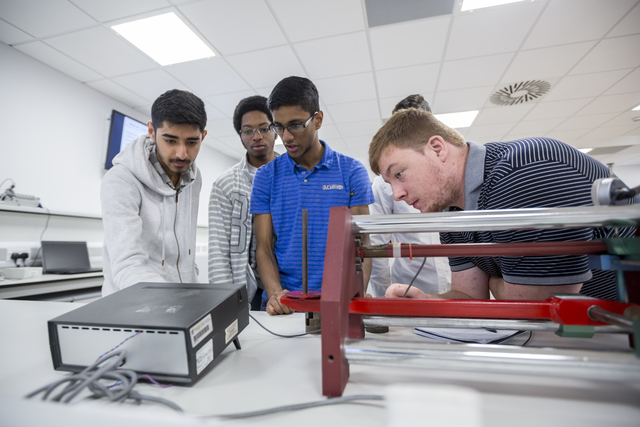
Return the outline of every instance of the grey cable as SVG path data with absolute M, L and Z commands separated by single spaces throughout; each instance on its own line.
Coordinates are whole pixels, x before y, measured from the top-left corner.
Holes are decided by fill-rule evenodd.
M 380 401 L 384 400 L 384 396 L 380 395 L 355 395 L 351 396 L 346 396 L 324 400 L 292 405 L 288 405 L 261 410 L 242 413 L 204 416 L 206 418 L 240 419 L 267 415 L 281 412 L 294 411 L 324 406 L 339 404 L 349 403 L 362 400 L 371 400 Z
M 36 262 L 41 250 L 42 246 L 42 239 L 48 227 L 49 221 L 51 216 L 49 208 L 43 207 L 47 212 L 47 218 L 44 229 L 43 230 L 40 237 L 40 246 L 33 260 L 32 261 L 31 266 L 34 266 L 35 262 Z
M 128 399 L 152 401 L 166 405 L 177 411 L 183 412 L 179 406 L 165 399 L 148 396 L 133 391 L 133 387 L 137 384 L 137 372 L 130 370 L 118 369 L 124 362 L 126 355 L 126 349 L 120 349 L 106 354 L 80 372 L 66 376 L 28 394 L 27 399 L 44 392 L 42 400 L 46 400 L 60 385 L 67 384 L 62 391 L 52 396 L 50 400 L 65 403 L 69 403 L 87 387 L 93 394 L 89 398 L 105 398 L 114 402 L 122 402 Z M 110 388 L 101 383 L 100 380 L 112 380 L 121 382 L 121 387 Z
M 427 258 L 425 257 L 420 267 L 414 276 L 409 285 L 405 291 L 402 298 L 406 298 L 406 296 L 409 290 L 412 286 L 414 282 L 420 273 L 424 266 Z
M 307 335 L 318 334 L 320 333 L 320 331 L 308 332 L 298 334 L 286 335 L 280 334 L 272 331 L 267 328 L 263 325 L 254 317 L 249 313 L 249 315 L 253 321 L 254 321 L 261 327 L 268 332 L 276 336 L 284 338 L 291 338 L 303 336 Z

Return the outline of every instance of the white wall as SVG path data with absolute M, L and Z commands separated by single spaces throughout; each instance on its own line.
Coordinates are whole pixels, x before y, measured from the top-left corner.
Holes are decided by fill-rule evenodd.
M 100 198 L 100 182 L 105 172 L 104 168 L 111 110 L 114 109 L 144 122 L 150 120 L 145 114 L 131 108 L 67 76 L 0 42 L 0 120 L 2 132 L 0 139 L 0 182 L 7 178 L 12 178 L 16 185 L 14 192 L 38 196 L 43 206 L 53 210 L 84 214 L 101 215 Z M 197 163 L 203 175 L 203 184 L 200 202 L 198 225 L 206 226 L 208 198 L 212 183 L 218 175 L 238 161 L 203 145 Z

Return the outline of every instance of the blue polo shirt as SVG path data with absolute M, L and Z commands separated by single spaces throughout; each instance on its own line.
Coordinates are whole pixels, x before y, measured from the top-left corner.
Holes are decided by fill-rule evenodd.
M 308 209 L 308 289 L 317 291 L 321 289 L 330 207 L 343 206 L 349 207 L 367 205 L 375 202 L 368 174 L 361 162 L 332 150 L 325 142 L 321 141 L 325 149 L 322 160 L 310 172 L 300 166 L 288 155 L 282 155 L 271 162 L 259 168 L 255 176 L 252 189 L 250 214 L 271 214 L 276 241 L 274 251 L 279 267 L 280 278 L 283 289 L 294 290 L 302 290 L 302 209 Z

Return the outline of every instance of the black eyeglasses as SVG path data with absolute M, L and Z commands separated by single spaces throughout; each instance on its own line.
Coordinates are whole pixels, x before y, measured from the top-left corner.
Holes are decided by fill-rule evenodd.
M 252 138 L 256 131 L 262 136 L 266 135 L 270 130 L 270 128 L 268 127 L 262 127 L 258 128 L 248 128 L 240 130 L 239 133 L 242 137 L 247 138 Z
M 318 111 L 315 111 L 311 116 L 304 124 L 295 124 L 285 127 L 284 126 L 271 124 L 269 129 L 274 133 L 280 135 L 284 134 L 285 129 L 289 131 L 291 134 L 300 133 L 304 131 Z

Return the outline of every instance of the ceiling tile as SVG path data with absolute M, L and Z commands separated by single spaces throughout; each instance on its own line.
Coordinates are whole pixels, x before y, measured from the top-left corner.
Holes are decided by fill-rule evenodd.
M 438 90 L 453 90 L 473 87 L 488 86 L 494 86 L 498 82 L 505 71 L 514 54 L 504 54 L 444 62 L 438 85 Z
M 159 9 L 170 7 L 171 5 L 168 1 L 164 0 L 111 0 L 107 1 L 85 0 L 69 0 L 93 18 L 100 22 L 106 22 Z
M 148 101 L 117 84 L 110 80 L 105 79 L 86 83 L 89 86 L 130 107 L 144 106 L 148 105 Z
M 640 68 L 637 68 L 604 93 L 605 95 L 614 94 L 621 94 L 631 92 L 640 92 Z
M 598 96 L 619 81 L 630 71 L 628 70 L 617 70 L 611 71 L 564 77 L 561 81 L 551 88 L 550 92 L 545 95 L 545 101 L 565 100 Z
M 335 125 L 328 125 L 323 122 L 323 124 L 319 131 L 319 135 L 320 139 L 327 140 L 337 139 L 341 139 L 341 136 Z
M 602 127 L 616 126 L 620 126 L 635 125 L 636 127 L 640 126 L 640 111 L 626 111 L 603 124 Z M 638 121 L 632 121 L 635 117 Z
M 315 1 L 285 0 L 269 0 L 270 5 L 289 40 L 293 43 L 311 39 L 320 38 L 357 31 L 365 29 L 364 20 L 364 14 L 361 0 L 331 0 Z M 301 16 L 313 17 L 313 19 L 305 19 Z
M 607 37 L 615 37 L 619 36 L 624 35 L 636 34 L 640 32 L 640 3 L 630 12 L 624 18 L 611 32 L 607 34 Z
M 376 71 L 376 79 L 378 90 L 378 96 L 382 98 L 393 97 L 398 97 L 398 101 L 403 98 L 411 94 L 422 93 L 430 93 L 434 91 L 440 67 L 439 64 L 427 64 L 415 66 L 398 68 Z
M 237 0 L 233 1 L 221 0 L 207 0 L 179 6 L 180 11 L 198 28 L 204 37 L 223 55 L 252 51 L 285 44 L 288 42 L 264 0 Z
M 510 82 L 530 80 L 544 79 L 552 77 L 562 77 L 574 67 L 587 53 L 597 43 L 592 41 L 560 46 L 524 51 L 518 53 L 502 78 L 501 82 Z
M 169 90 L 174 89 L 189 90 L 174 78 L 161 69 L 157 69 L 113 78 L 113 81 L 128 89 L 132 92 L 152 102 L 162 94 Z
M 441 60 L 451 17 L 445 16 L 374 28 L 370 30 L 370 40 L 374 63 L 376 70 L 395 68 L 406 66 L 437 62 Z
M 618 0 L 614 1 L 590 0 L 551 0 L 525 42 L 523 49 L 543 47 L 600 39 L 621 19 L 634 4 L 636 0 Z
M 206 97 L 206 100 L 228 117 L 231 118 L 233 117 L 233 113 L 238 103 L 243 99 L 250 96 L 256 95 L 255 91 L 251 90 L 247 90 L 238 92 Z
M 638 127 L 636 123 L 623 126 L 601 127 L 596 129 L 584 135 L 584 138 L 604 138 L 619 137 L 624 135 L 630 131 Z
M 208 134 L 213 138 L 228 137 L 234 136 L 240 143 L 239 136 L 236 132 L 233 126 L 232 119 L 208 120 L 207 125 L 207 130 Z
M 102 26 L 44 40 L 46 43 L 79 62 L 107 77 L 142 71 L 158 67 L 158 65 L 146 56 L 119 37 Z
M 584 115 L 608 113 L 622 113 L 630 110 L 640 102 L 640 92 L 636 93 L 632 93 L 612 95 L 601 96 L 597 98 L 583 109 L 578 112 L 577 115 Z
M 35 37 L 40 38 L 57 34 L 66 33 L 88 27 L 96 26 L 97 22 L 72 4 L 65 0 L 49 0 L 36 2 L 20 0 L 2 0 L 0 3 L 0 15 L 3 20 L 23 31 Z
M 207 115 L 207 120 L 216 120 L 220 119 L 229 118 L 219 110 L 211 105 L 210 103 L 205 101 L 205 107 Z
M 562 118 L 552 118 L 554 119 L 536 120 L 532 120 L 522 121 L 515 126 L 513 128 L 510 132 L 510 134 L 515 134 L 528 135 L 528 137 L 538 136 L 546 134 L 557 126 L 565 120 Z
M 337 128 L 339 129 L 340 133 L 345 139 L 358 136 L 366 136 L 370 138 L 375 134 L 382 125 L 381 120 L 371 120 L 367 121 L 353 122 L 347 123 L 337 124 Z
M 249 89 L 249 85 L 233 70 L 225 60 L 219 57 L 213 57 L 164 67 L 165 70 L 201 96 L 208 96 L 241 91 Z
M 17 45 L 17 49 L 71 77 L 83 82 L 102 79 L 104 77 L 74 60 L 43 43 L 38 41 Z
M 290 46 L 282 46 L 280 47 L 265 49 L 248 53 L 233 55 L 225 58 L 234 69 L 241 76 L 253 87 L 268 87 L 272 88 L 281 80 L 285 77 L 294 75 L 307 77 L 303 69 Z
M 571 72 L 571 74 L 580 74 L 636 67 L 640 65 L 640 34 L 637 35 L 627 36 L 602 40 Z
M 514 122 L 517 122 L 523 118 L 534 106 L 534 104 L 520 104 L 520 105 L 486 108 L 482 109 L 474 121 L 474 129 L 476 125 L 485 125 L 505 123 L 509 123 L 513 126 Z
M 562 101 L 546 102 L 540 102 L 536 104 L 530 113 L 526 116 L 525 120 L 540 120 L 558 118 L 565 118 L 570 117 L 594 99 L 595 98 L 581 98 L 583 99 L 578 99 Z
M 555 129 L 543 136 L 550 138 L 552 138 L 571 145 L 576 147 L 575 142 L 583 135 L 589 131 L 583 129 L 569 130 L 561 130 Z
M 334 122 L 338 124 L 359 121 L 376 120 L 380 120 L 380 114 L 378 108 L 378 102 L 375 100 L 368 100 L 364 101 L 360 101 L 340 104 L 327 105 L 328 109 L 335 118 Z
M 364 31 L 354 33 L 324 38 L 295 44 L 294 48 L 304 67 L 312 79 L 331 77 L 366 72 L 371 70 L 371 63 L 366 35 Z
M 344 138 L 344 142 L 346 146 L 348 146 L 350 150 L 355 151 L 353 150 L 358 150 L 365 149 L 368 153 L 368 149 L 371 142 L 373 134 L 370 136 L 366 136 L 348 137 Z
M 8 45 L 12 45 L 16 43 L 28 41 L 33 39 L 33 37 L 10 24 L 0 19 L 0 41 Z
M 480 125 L 475 124 L 466 131 L 466 139 L 472 141 L 480 143 L 484 143 L 496 141 L 501 141 L 504 136 L 508 133 L 513 126 L 511 123 L 502 123 L 504 124 Z
M 152 119 L 151 118 L 151 109 L 152 105 L 150 104 L 147 105 L 134 107 L 134 109 L 143 113 L 147 116 L 148 120 Z
M 455 17 L 447 45 L 446 58 L 448 60 L 481 56 L 516 51 L 520 46 L 531 29 L 545 2 L 531 2 L 511 5 L 511 7 L 499 8 L 489 8 L 460 14 Z M 509 37 L 504 36 L 509 33 Z
M 480 110 L 486 103 L 490 97 L 493 90 L 493 85 L 483 87 L 459 90 L 445 91 L 439 91 L 435 94 L 435 98 L 432 107 L 435 114 L 458 112 L 476 110 Z
M 370 99 L 375 99 L 375 90 L 372 73 L 360 74 L 322 79 L 315 80 L 314 82 L 319 92 L 320 97 L 325 104 L 335 104 L 365 100 Z
M 616 114 L 597 114 L 599 115 L 576 116 L 566 119 L 563 123 L 555 128 L 560 131 L 567 130 L 582 130 L 589 131 L 601 125 L 616 116 Z

